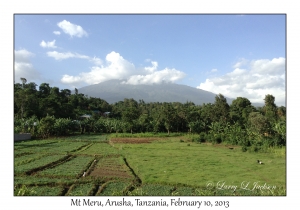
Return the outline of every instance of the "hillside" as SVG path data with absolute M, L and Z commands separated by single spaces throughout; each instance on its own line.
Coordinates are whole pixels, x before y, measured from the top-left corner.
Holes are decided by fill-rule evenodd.
M 113 103 L 124 100 L 124 98 L 132 98 L 137 101 L 142 99 L 146 102 L 179 102 L 184 103 L 188 101 L 194 102 L 195 104 L 200 105 L 204 103 L 214 103 L 216 94 L 206 91 L 188 86 L 184 85 L 170 83 L 166 83 L 149 85 L 136 85 L 122 84 L 122 80 L 111 80 L 97 84 L 84 87 L 78 89 L 78 92 L 87 95 L 91 97 L 98 97 L 105 100 L 109 103 Z M 231 105 L 232 99 L 227 98 L 227 102 Z

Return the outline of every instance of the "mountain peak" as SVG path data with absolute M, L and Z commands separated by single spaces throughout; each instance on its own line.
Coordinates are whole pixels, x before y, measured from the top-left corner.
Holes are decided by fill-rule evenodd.
M 143 100 L 146 102 L 177 102 L 184 103 L 188 101 L 192 102 L 198 105 L 202 105 L 204 103 L 214 103 L 216 94 L 203 90 L 184 85 L 166 82 L 158 84 L 144 84 L 134 85 L 125 83 L 126 80 L 121 80 L 115 79 L 92 85 L 80 88 L 78 90 L 79 93 L 82 93 L 91 97 L 95 97 L 100 98 L 106 100 L 109 104 L 124 100 L 124 98 L 132 98 L 137 101 L 139 100 Z M 232 99 L 226 99 L 229 104 L 232 102 Z

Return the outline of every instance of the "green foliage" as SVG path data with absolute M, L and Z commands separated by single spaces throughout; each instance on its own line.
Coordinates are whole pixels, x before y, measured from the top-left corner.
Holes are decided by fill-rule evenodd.
M 14 133 L 31 133 L 32 136 L 35 136 L 37 132 L 37 127 L 38 129 L 39 122 L 36 116 L 35 115 L 28 118 L 24 118 L 18 119 L 17 117 L 14 121 Z
M 250 101 L 246 98 L 241 97 L 237 97 L 234 101 L 233 99 L 231 106 L 230 104 L 230 115 L 233 122 L 237 123 L 241 126 L 242 126 L 247 123 L 248 117 L 250 113 L 255 111 L 255 108 L 252 106 Z
M 136 195 L 172 196 L 227 195 L 244 195 L 248 196 L 259 195 L 285 195 L 286 176 L 285 178 L 286 158 L 285 147 L 268 147 L 268 138 L 252 143 L 257 147 L 246 147 L 250 151 L 242 152 L 240 148 L 235 146 L 233 150 L 224 144 L 214 145 L 193 143 L 190 139 L 198 135 L 183 135 L 185 136 L 161 138 L 149 144 L 117 144 L 113 147 L 103 140 L 107 138 L 102 135 L 84 135 L 61 138 L 15 142 L 15 172 L 14 181 L 15 187 L 14 194 L 25 195 L 49 196 L 66 195 L 76 196 L 103 195 L 113 196 Z M 239 185 L 246 180 L 252 183 L 259 181 L 262 185 L 267 179 L 267 184 L 276 185 L 276 189 L 272 192 L 259 190 L 253 191 L 238 190 L 234 193 L 230 190 L 207 189 L 207 182 L 212 181 L 216 184 L 219 180 L 224 180 L 224 173 L 226 183 Z M 124 162 L 123 157 L 142 182 L 137 183 L 133 175 L 126 178 L 112 176 L 103 178 L 92 175 L 93 170 L 97 169 L 100 176 L 99 171 L 115 173 L 131 173 L 129 169 Z M 264 165 L 257 164 L 256 159 L 262 160 Z M 180 138 L 190 145 L 180 143 Z M 117 153 L 122 146 L 121 156 Z M 89 175 L 82 177 L 84 171 Z M 21 192 L 22 185 L 26 186 Z M 68 155 L 62 155 L 67 151 Z
M 271 127 L 270 123 L 267 118 L 258 112 L 253 112 L 249 114 L 248 123 L 248 131 L 250 135 L 251 136 L 257 139 L 260 139 L 265 133 L 269 133 Z
M 19 188 L 15 186 L 14 191 L 14 196 L 32 196 L 37 195 L 36 191 L 31 188 L 29 188 L 25 185 L 21 185 L 23 186 L 20 188 Z
M 217 119 L 223 123 L 229 121 L 229 114 L 230 108 L 225 97 L 221 94 L 220 94 L 215 97 L 214 110 L 215 119 Z
M 64 176 L 77 177 L 82 176 L 82 175 L 86 168 L 90 163 L 90 162 L 94 160 L 94 158 L 93 157 L 89 157 L 79 156 L 77 157 L 53 168 L 47 169 L 43 171 L 39 172 L 39 174 L 43 175 L 60 176 Z
M 104 185 L 102 190 L 100 194 L 98 195 L 105 196 L 121 196 L 125 195 L 127 187 L 131 184 L 126 182 L 120 182 L 122 181 L 116 182 L 112 181 L 110 182 L 109 182 Z
M 194 194 L 194 189 L 190 187 L 177 187 L 176 190 L 171 193 L 172 196 L 193 196 Z
M 43 118 L 40 121 L 38 131 L 39 135 L 43 138 L 47 138 L 48 137 L 52 134 L 53 134 L 54 130 L 55 119 L 54 116 L 47 116 Z
M 20 165 L 14 167 L 14 171 L 16 174 L 28 172 L 29 171 L 51 163 L 55 161 L 57 161 L 63 158 L 65 156 L 61 155 L 49 155 L 44 157 L 43 157 L 34 161 L 30 162 L 26 164 Z
M 67 195 L 70 196 L 88 196 L 90 192 L 91 192 L 94 187 L 94 183 L 85 183 L 81 184 L 76 184 L 72 186 L 71 187 L 68 192 Z
M 145 184 L 138 188 L 133 191 L 131 195 L 144 196 L 167 196 L 171 195 L 171 193 L 174 188 L 173 186 L 169 186 L 156 184 Z
M 54 131 L 57 136 L 66 135 L 70 134 L 70 132 L 72 129 L 74 125 L 75 124 L 73 124 L 71 119 L 61 118 L 57 118 L 59 119 L 55 119 L 55 124 L 54 122 L 53 129 Z
M 253 107 L 247 98 L 237 97 L 229 107 L 225 97 L 220 93 L 215 98 L 215 102 L 201 105 L 196 105 L 192 102 L 180 103 L 176 102 L 168 103 L 153 102 L 145 103 L 142 99 L 138 102 L 133 99 L 126 99 L 113 104 L 109 104 L 103 99 L 90 97 L 80 94 L 75 88 L 75 94 L 71 94 L 71 90 L 65 89 L 60 90 L 58 87 L 50 87 L 48 83 L 42 83 L 37 91 L 35 83 L 27 83 L 26 78 L 21 78 L 21 83 L 14 84 L 14 133 L 30 133 L 34 138 L 38 137 L 47 138 L 54 135 L 58 137 L 65 136 L 74 135 L 79 132 L 82 134 L 113 133 L 129 137 L 128 132 L 135 136 L 134 132 L 139 132 L 138 136 L 142 137 L 147 136 L 165 136 L 164 132 L 171 136 L 183 133 L 196 134 L 202 134 L 198 137 L 196 137 L 191 141 L 201 142 L 222 143 L 244 146 L 250 146 L 254 144 L 258 141 L 264 141 L 264 146 L 282 146 L 286 145 L 286 108 L 282 106 L 278 108 L 275 103 L 275 97 L 269 94 L 265 96 L 265 103 L 264 107 L 258 108 Z M 79 117 L 84 114 L 88 114 L 93 116 L 85 120 Z M 104 113 L 110 112 L 109 116 Z
M 199 142 L 203 143 L 206 142 L 207 137 L 206 133 L 202 132 L 201 132 L 199 136 Z

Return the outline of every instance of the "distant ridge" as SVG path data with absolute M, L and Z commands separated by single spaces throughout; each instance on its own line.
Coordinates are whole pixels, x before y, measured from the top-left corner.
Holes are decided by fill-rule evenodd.
M 137 101 L 143 100 L 147 103 L 152 102 L 177 102 L 184 103 L 188 101 L 195 103 L 197 105 L 201 105 L 204 103 L 214 103 L 216 94 L 203 90 L 195 88 L 185 85 L 170 83 L 166 83 L 147 85 L 142 84 L 136 85 L 122 84 L 123 80 L 111 80 L 100 83 L 80 88 L 79 87 L 78 92 L 86 95 L 91 97 L 95 97 L 103 99 L 111 104 L 124 100 L 124 98 L 132 98 Z M 233 99 L 227 98 L 227 104 L 231 104 Z

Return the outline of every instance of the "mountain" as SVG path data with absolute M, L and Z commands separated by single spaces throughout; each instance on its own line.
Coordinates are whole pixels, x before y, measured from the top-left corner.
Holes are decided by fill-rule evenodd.
M 204 103 L 214 103 L 216 94 L 210 92 L 195 88 L 185 85 L 169 83 L 156 84 L 148 85 L 136 85 L 122 84 L 123 80 L 110 80 L 105 82 L 84 87 L 78 89 L 78 93 L 81 93 L 90 97 L 95 97 L 100 98 L 105 100 L 111 104 L 119 101 L 123 101 L 125 97 L 126 98 L 132 98 L 137 101 L 143 99 L 146 103 L 151 102 L 179 102 L 184 103 L 190 101 L 198 105 L 202 105 Z M 227 98 L 227 101 L 230 105 L 233 99 Z

